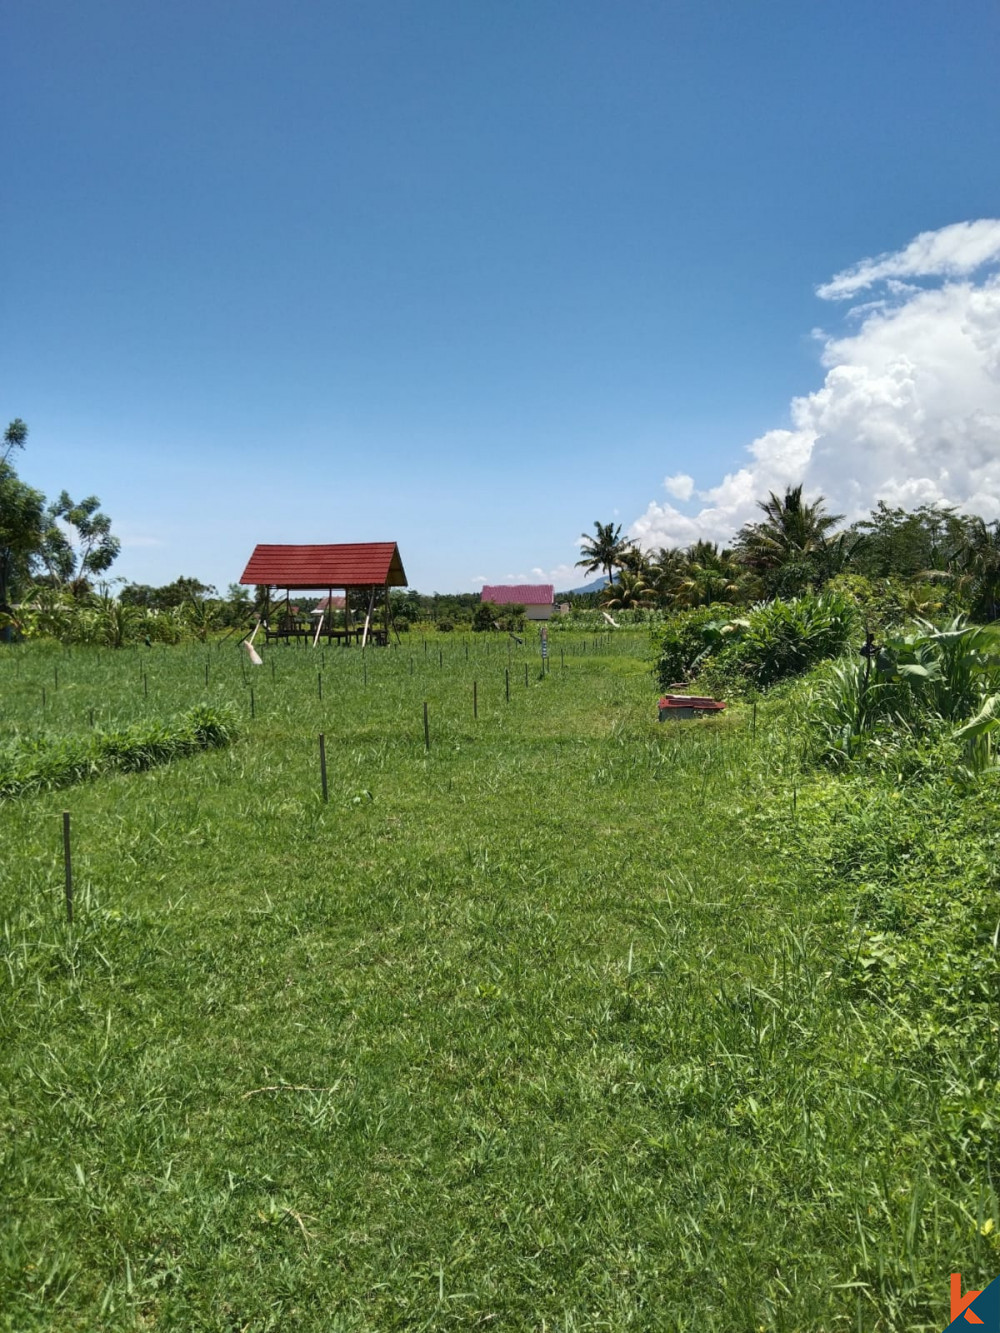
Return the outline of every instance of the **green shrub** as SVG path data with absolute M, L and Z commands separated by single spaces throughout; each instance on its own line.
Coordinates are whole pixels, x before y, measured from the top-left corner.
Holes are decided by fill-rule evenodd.
M 656 670 L 661 688 L 668 688 L 672 683 L 691 678 L 711 654 L 720 650 L 727 641 L 730 630 L 732 608 L 721 604 L 675 613 L 667 620 L 665 628 L 657 625 L 652 631 L 653 640 L 660 654 Z
M 1000 659 L 992 632 L 957 619 L 941 629 L 926 621 L 918 621 L 913 632 L 888 640 L 880 647 L 871 666 L 861 661 L 837 664 L 816 681 L 808 715 L 819 757 L 836 763 L 877 757 L 879 749 L 938 734 L 952 735 L 966 746 L 966 761 L 972 771 L 991 765 L 995 731 L 995 701 L 1000 691 Z
M 758 605 L 734 625 L 739 631 L 716 658 L 716 667 L 756 688 L 766 689 L 778 681 L 804 672 L 821 661 L 834 658 L 843 653 L 858 630 L 858 614 L 855 605 L 842 595 L 828 593 L 819 595 L 809 593 L 797 598 Z
M 58 788 L 113 772 L 136 772 L 203 750 L 227 745 L 237 736 L 233 715 L 226 709 L 200 705 L 170 723 L 138 724 L 119 730 L 57 740 L 47 738 L 11 742 L 0 754 L 0 800 L 16 797 L 38 790 Z

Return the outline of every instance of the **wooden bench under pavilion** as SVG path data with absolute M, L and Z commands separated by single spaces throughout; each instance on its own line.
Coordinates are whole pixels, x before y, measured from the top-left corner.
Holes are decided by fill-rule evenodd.
M 390 587 L 405 587 L 407 582 L 396 542 L 319 545 L 257 545 L 240 579 L 240 584 L 261 586 L 268 590 L 263 622 L 266 640 L 309 639 L 317 643 L 321 637 L 331 642 L 387 645 L 392 627 Z M 316 615 L 301 616 L 292 605 L 292 593 L 325 593 L 325 602 Z M 363 617 L 352 624 L 351 611 L 352 594 L 359 594 L 367 609 Z M 334 625 L 335 591 L 343 593 L 343 625 Z M 272 612 L 271 591 L 285 590 L 284 600 L 278 599 Z

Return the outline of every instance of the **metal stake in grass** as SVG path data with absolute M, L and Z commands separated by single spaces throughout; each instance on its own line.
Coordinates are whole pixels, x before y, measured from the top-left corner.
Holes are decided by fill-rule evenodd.
M 205 686 L 207 687 L 209 684 L 209 668 L 210 658 L 207 658 L 205 664 Z
M 366 688 L 367 685 L 367 658 L 363 653 L 362 657 L 363 665 L 363 683 Z
M 272 656 L 270 664 L 272 676 L 272 681 L 276 680 L 275 679 L 275 661 Z
M 510 698 L 510 675 L 509 668 L 505 668 L 505 692 L 506 700 L 509 704 Z
M 478 718 L 478 696 L 477 681 L 473 680 L 473 709 L 474 719 Z
M 524 666 L 525 686 L 527 687 L 529 684 L 529 671 L 527 662 L 525 662 Z
M 255 699 L 253 686 L 250 689 L 250 704 L 251 718 L 255 719 Z
M 69 924 L 73 924 L 73 887 L 71 849 L 70 818 L 70 812 L 64 811 L 62 816 L 65 884 L 65 896 L 67 920 Z
M 424 727 L 425 749 L 429 750 L 430 746 L 428 708 L 426 700 L 423 705 L 423 719 Z
M 318 693 L 318 697 L 321 702 L 322 700 L 322 673 L 318 671 L 317 675 Z
M 46 705 L 46 690 L 44 686 L 41 687 L 42 701 L 42 708 L 44 712 Z
M 148 683 L 147 676 L 145 672 L 143 672 L 143 677 L 144 697 L 148 699 Z
M 320 768 L 322 796 L 324 803 L 328 803 L 328 788 L 325 743 L 325 733 L 319 733 L 319 746 Z
M 443 669 L 443 649 L 439 649 L 439 667 Z
M 89 722 L 92 730 L 94 726 L 94 709 L 91 707 L 89 710 Z

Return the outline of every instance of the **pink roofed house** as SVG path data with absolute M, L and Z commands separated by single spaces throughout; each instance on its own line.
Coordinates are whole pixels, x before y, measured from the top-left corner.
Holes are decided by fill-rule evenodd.
M 525 609 L 525 619 L 535 621 L 549 620 L 555 613 L 553 585 L 485 585 L 481 592 L 481 602 L 490 602 L 498 606 L 513 605 L 523 605 Z

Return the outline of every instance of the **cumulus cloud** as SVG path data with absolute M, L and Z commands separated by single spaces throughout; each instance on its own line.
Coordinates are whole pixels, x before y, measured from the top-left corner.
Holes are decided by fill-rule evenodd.
M 950 225 L 935 231 L 922 232 L 901 250 L 866 259 L 834 276 L 830 281 L 817 287 L 817 294 L 824 299 L 844 299 L 868 289 L 878 281 L 925 277 L 966 277 L 984 265 L 1000 259 L 1000 219 L 980 219 Z M 891 290 L 899 291 L 898 281 Z
M 664 479 L 664 487 L 670 495 L 683 501 L 689 500 L 694 490 L 694 479 L 685 473 L 679 473 Z
M 948 503 L 991 520 L 1000 516 L 1000 274 L 989 271 L 973 282 L 967 276 L 987 264 L 1000 264 L 1000 221 L 982 220 L 923 234 L 897 254 L 864 261 L 819 289 L 821 296 L 848 296 L 881 281 L 886 295 L 853 314 L 860 319 L 847 334 L 822 334 L 822 365 L 827 369 L 823 386 L 791 403 L 791 428 L 771 430 L 749 445 L 747 462 L 716 485 L 695 492 L 702 507 L 688 515 L 668 500 L 652 502 L 629 530 L 645 548 L 688 544 L 700 537 L 727 542 L 742 524 L 757 517 L 756 501 L 801 481 L 810 498 L 823 494 L 830 509 L 852 520 L 865 514 L 878 500 L 909 507 L 922 503 Z M 907 276 L 944 279 L 936 285 L 915 287 L 899 280 Z M 675 478 L 667 478 L 666 489 L 675 499 L 684 500 Z

